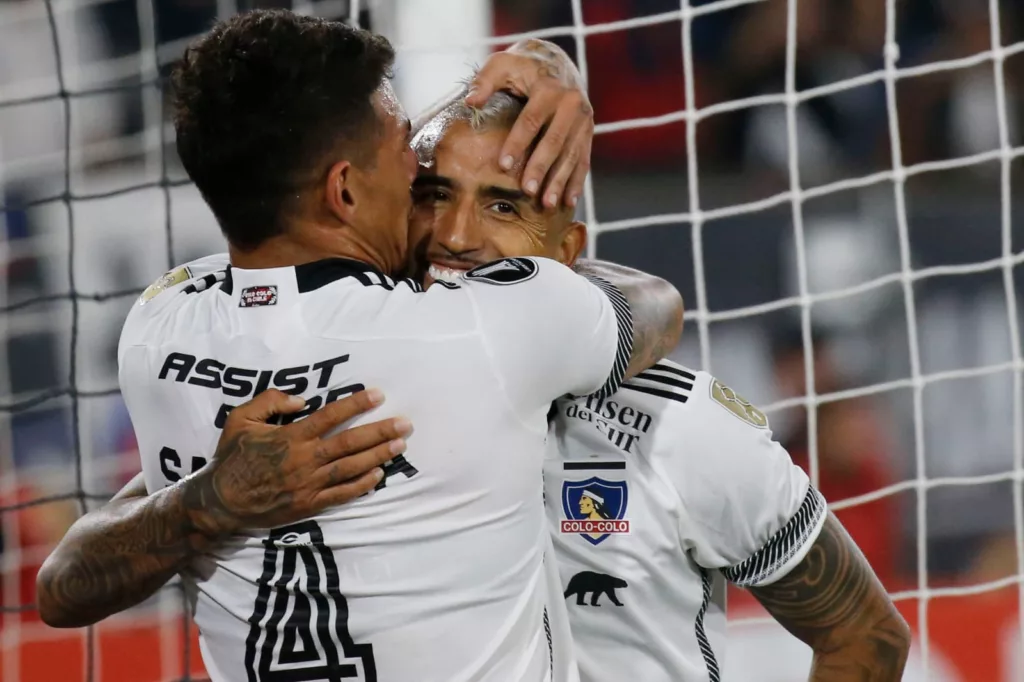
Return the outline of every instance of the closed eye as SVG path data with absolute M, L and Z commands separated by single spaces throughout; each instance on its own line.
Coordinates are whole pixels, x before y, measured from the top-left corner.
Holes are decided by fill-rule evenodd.
M 435 187 L 424 187 L 414 188 L 413 192 L 414 202 L 422 204 L 431 204 L 449 201 L 450 197 L 448 191 L 444 188 L 433 186 Z

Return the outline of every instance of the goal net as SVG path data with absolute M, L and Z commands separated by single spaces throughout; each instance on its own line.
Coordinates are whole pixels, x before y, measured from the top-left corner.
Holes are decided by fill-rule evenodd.
M 175 157 L 165 85 L 170 68 L 189 40 L 218 19 L 252 7 L 279 6 L 356 23 L 386 34 L 398 48 L 395 88 L 411 113 L 448 91 L 491 51 L 526 37 L 553 39 L 574 56 L 588 84 L 597 118 L 593 169 L 579 210 L 589 229 L 588 253 L 663 275 L 683 291 L 688 309 L 684 339 L 672 358 L 715 374 L 769 412 L 775 434 L 822 489 L 915 630 L 915 642 L 906 680 L 1024 680 L 1024 423 L 1019 305 L 1022 222 L 1017 218 L 1024 84 L 1024 17 L 1016 3 L 993 0 L 440 0 L 12 0 L 0 4 L 0 429 L 0 682 L 59 680 L 152 682 L 205 677 L 179 587 L 172 583 L 148 602 L 95 627 L 61 632 L 41 625 L 33 607 L 35 571 L 74 518 L 102 503 L 139 469 L 134 434 L 117 389 L 115 349 L 122 320 L 137 293 L 171 266 L 225 248 L 215 223 Z M 731 593 L 724 680 L 800 680 L 811 652 L 771 622 L 749 596 Z

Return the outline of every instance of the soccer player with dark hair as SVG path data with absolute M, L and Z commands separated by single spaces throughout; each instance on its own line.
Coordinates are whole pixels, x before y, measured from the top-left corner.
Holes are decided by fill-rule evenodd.
M 387 80 L 392 51 L 384 39 L 340 24 L 281 12 L 255 12 L 221 23 L 188 50 L 174 76 L 180 157 L 229 240 L 230 266 L 219 271 L 202 261 L 173 271 L 140 298 L 125 321 L 118 352 L 120 385 L 138 435 L 146 490 L 129 492 L 146 498 L 78 529 L 73 551 L 59 549 L 40 573 L 41 591 L 65 596 L 78 571 L 105 570 L 137 595 L 180 571 L 192 602 L 205 663 L 213 680 L 527 681 L 575 679 L 564 603 L 551 577 L 540 483 L 549 404 L 560 395 L 608 394 L 675 343 L 681 331 L 682 300 L 669 284 L 644 274 L 599 264 L 583 276 L 550 259 L 508 258 L 476 267 L 457 283 L 424 292 L 418 282 L 391 278 L 407 262 L 410 189 L 417 163 L 409 145 L 412 129 Z M 223 448 L 205 461 L 237 405 L 272 388 L 304 399 L 304 408 L 281 417 L 283 429 L 351 394 L 364 395 L 371 385 L 389 398 L 377 411 L 391 420 L 392 455 L 373 494 L 339 506 L 352 491 L 334 453 L 298 463 L 288 447 Z M 522 46 L 490 61 L 494 82 L 517 85 L 535 104 L 519 135 L 528 142 L 545 128 L 523 174 L 524 191 L 554 204 L 571 203 L 593 126 L 585 96 L 554 67 L 551 50 Z M 144 537 L 181 538 L 165 563 L 146 559 Z M 108 588 L 85 605 L 102 612 L 114 601 Z M 544 190 L 525 179 L 540 153 Z M 99 536 L 113 529 L 130 539 L 112 548 Z M 551 182 L 569 187 L 561 201 L 550 202 Z

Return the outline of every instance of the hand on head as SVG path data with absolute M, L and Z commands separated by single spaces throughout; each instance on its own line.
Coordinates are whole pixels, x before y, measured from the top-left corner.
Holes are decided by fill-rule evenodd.
M 470 107 L 482 108 L 494 92 L 503 91 L 528 99 L 526 106 L 504 143 L 499 160 L 500 167 L 509 172 L 522 173 L 521 187 L 528 195 L 542 197 L 543 206 L 554 207 L 562 200 L 566 206 L 575 207 L 582 192 L 590 164 L 594 124 L 593 111 L 579 71 L 565 52 L 552 43 L 540 40 L 526 40 L 490 57 L 471 82 L 465 102 Z M 536 146 L 529 152 L 536 139 Z

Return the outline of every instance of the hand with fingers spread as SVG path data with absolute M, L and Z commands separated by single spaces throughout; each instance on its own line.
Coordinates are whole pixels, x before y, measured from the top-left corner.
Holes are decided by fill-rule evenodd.
M 337 435 L 324 437 L 336 427 L 380 405 L 384 398 L 377 390 L 364 391 L 329 404 L 306 419 L 282 427 L 265 423 L 274 415 L 296 413 L 304 406 L 303 400 L 272 389 L 231 411 L 211 463 L 178 483 L 149 495 L 141 473 L 104 506 L 81 517 L 47 559 L 37 577 L 38 608 L 44 622 L 54 627 L 83 627 L 143 601 L 219 539 L 249 527 L 271 527 L 309 517 L 328 507 L 350 501 L 372 490 L 381 478 L 381 465 L 403 451 L 411 426 L 402 419 L 388 419 L 346 430 Z
M 531 39 L 517 43 L 505 51 L 491 56 L 473 79 L 465 103 L 472 107 L 482 107 L 495 92 L 504 90 L 528 100 L 526 106 L 509 135 L 501 152 L 499 164 L 506 171 L 522 172 L 521 187 L 528 195 L 542 197 L 543 206 L 556 207 L 563 200 L 566 206 L 575 207 L 582 192 L 590 164 L 594 125 L 593 111 L 579 71 L 565 52 L 549 41 Z M 527 154 L 536 139 L 536 146 L 526 159 Z
M 381 404 L 384 396 L 377 390 L 366 390 L 332 403 L 303 420 L 282 427 L 264 423 L 271 415 L 295 413 L 306 405 L 301 398 L 272 390 L 233 410 L 228 417 L 213 460 L 186 482 L 185 503 L 198 527 L 209 536 L 221 536 L 249 528 L 273 528 L 301 520 L 370 492 L 383 477 L 382 465 L 405 451 L 405 439 L 412 431 L 411 423 L 402 418 L 392 418 L 345 430 L 333 436 L 323 437 L 336 427 Z

